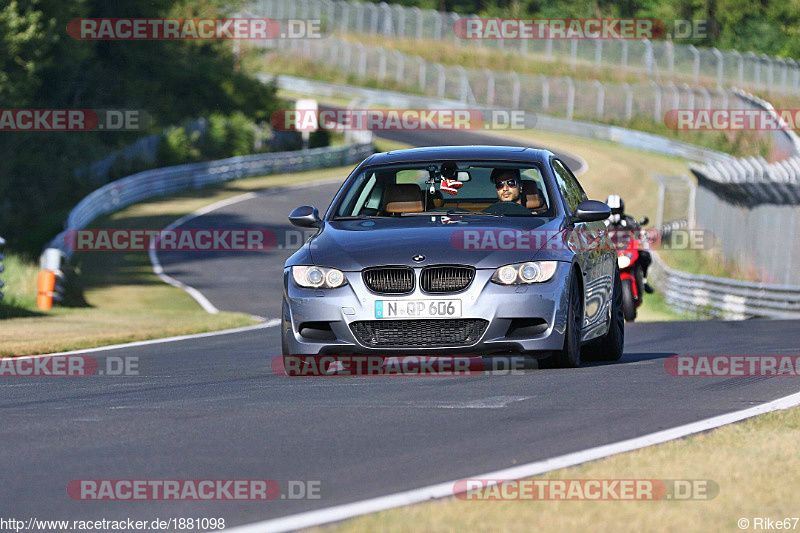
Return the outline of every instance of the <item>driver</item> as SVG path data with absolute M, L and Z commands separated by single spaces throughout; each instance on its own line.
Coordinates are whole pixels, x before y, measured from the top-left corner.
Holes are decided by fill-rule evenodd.
M 504 202 L 515 202 L 522 205 L 521 192 L 521 179 L 519 169 L 496 168 L 491 172 L 490 180 L 494 183 L 499 201 Z

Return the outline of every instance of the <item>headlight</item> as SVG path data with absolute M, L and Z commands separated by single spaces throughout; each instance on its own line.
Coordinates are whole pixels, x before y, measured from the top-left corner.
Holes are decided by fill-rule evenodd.
M 296 284 L 305 288 L 321 288 L 328 289 L 340 287 L 346 284 L 346 280 L 343 273 L 337 269 L 312 266 L 293 266 L 291 269 L 292 276 Z
M 632 259 L 632 254 L 624 254 L 618 256 L 618 265 L 620 269 L 624 269 L 629 267 L 631 265 Z
M 537 262 L 528 262 L 503 266 L 496 270 L 491 279 L 492 282 L 504 285 L 540 283 L 550 280 L 556 271 L 557 261 L 539 261 Z

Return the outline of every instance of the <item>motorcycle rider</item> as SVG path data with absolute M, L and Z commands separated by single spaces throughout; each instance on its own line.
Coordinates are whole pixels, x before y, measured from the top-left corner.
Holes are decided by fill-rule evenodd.
M 607 227 L 611 230 L 617 230 L 624 229 L 633 231 L 640 229 L 639 223 L 633 218 L 625 214 L 625 203 L 619 195 L 608 195 L 606 203 L 611 209 L 611 215 L 605 222 Z M 653 294 L 654 290 L 647 282 L 647 271 L 652 261 L 651 252 L 644 250 L 639 250 L 639 262 L 642 268 L 644 287 L 645 292 Z

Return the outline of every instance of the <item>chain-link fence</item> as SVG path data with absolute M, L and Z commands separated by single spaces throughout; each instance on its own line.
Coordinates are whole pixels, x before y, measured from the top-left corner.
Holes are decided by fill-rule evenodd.
M 691 87 L 686 84 L 660 84 L 652 81 L 640 83 L 620 83 L 591 80 L 469 68 L 426 61 L 421 57 L 388 50 L 379 46 L 370 46 L 333 37 L 320 40 L 296 40 L 274 39 L 270 44 L 283 53 L 296 55 L 355 77 L 362 83 L 372 80 L 381 86 L 390 78 L 398 88 L 440 98 L 454 99 L 467 104 L 478 104 L 510 109 L 524 109 L 572 119 L 629 122 L 636 116 L 647 116 L 658 122 L 663 121 L 665 113 L 674 109 L 714 109 L 745 108 L 749 105 L 728 90 L 709 90 L 703 87 Z
M 539 60 L 567 62 L 573 66 L 613 67 L 617 72 L 643 76 L 658 83 L 689 83 L 719 88 L 734 85 L 750 89 L 787 94 L 800 94 L 800 65 L 793 59 L 731 50 L 721 51 L 714 48 L 703 48 L 667 41 L 578 39 L 568 40 L 544 39 L 462 40 L 453 32 L 456 20 L 476 15 L 463 15 L 388 4 L 349 2 L 338 0 L 256 0 L 247 8 L 255 16 L 280 19 L 293 18 L 321 20 L 327 32 L 342 34 L 367 34 L 395 38 L 427 39 L 450 41 L 460 47 L 494 48 Z

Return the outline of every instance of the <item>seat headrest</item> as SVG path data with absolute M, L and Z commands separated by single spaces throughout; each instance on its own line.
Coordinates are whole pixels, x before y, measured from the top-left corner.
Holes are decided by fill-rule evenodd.
M 522 184 L 521 192 L 524 198 L 526 208 L 531 210 L 538 209 L 545 207 L 544 197 L 536 182 L 528 180 L 524 180 L 520 183 Z
M 394 184 L 387 187 L 384 199 L 385 211 L 388 213 L 402 213 L 421 212 L 424 210 L 423 197 L 423 192 L 416 184 Z

